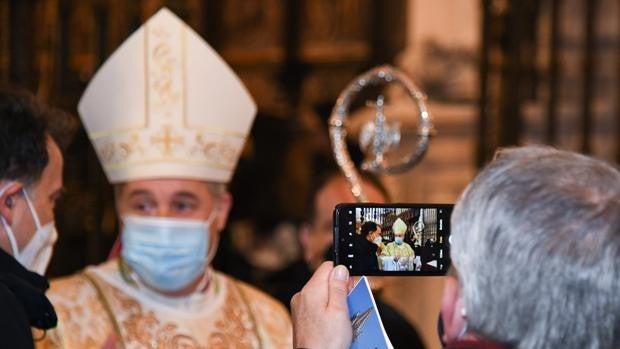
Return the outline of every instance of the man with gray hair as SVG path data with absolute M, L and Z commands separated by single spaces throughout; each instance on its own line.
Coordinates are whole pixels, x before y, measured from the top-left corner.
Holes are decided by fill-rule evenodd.
M 447 276 L 441 308 L 443 330 L 442 341 L 451 348 L 620 348 L 620 208 L 620 171 L 604 162 L 583 155 L 544 147 L 530 146 L 501 150 L 490 164 L 478 175 L 461 196 L 452 214 L 452 276 Z M 329 341 L 333 333 L 348 333 L 352 327 L 343 314 L 346 309 L 347 270 L 341 266 L 334 268 L 325 263 L 301 292 L 292 299 L 296 347 L 315 347 L 334 348 Z M 338 321 L 308 322 L 322 315 Z M 344 338 L 337 347 L 347 347 L 349 336 L 340 336 Z M 318 329 L 323 323 L 329 323 L 329 327 Z

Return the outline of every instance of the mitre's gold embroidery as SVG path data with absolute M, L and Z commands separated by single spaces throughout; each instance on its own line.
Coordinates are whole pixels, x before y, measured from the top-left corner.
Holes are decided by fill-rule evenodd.
M 210 141 L 205 140 L 202 134 L 196 134 L 196 144 L 190 153 L 195 154 L 197 153 L 210 160 L 215 161 L 222 166 L 233 168 L 237 157 L 240 150 L 239 147 L 232 144 L 224 140 Z
M 152 93 L 149 94 L 150 111 L 166 118 L 176 117 L 181 110 L 183 82 L 177 81 L 182 76 L 181 71 L 182 65 L 180 54 L 180 48 L 176 47 L 172 40 L 177 40 L 181 37 L 177 37 L 170 32 L 170 28 L 160 25 L 152 25 L 147 28 L 150 33 L 149 54 L 147 58 L 150 60 L 149 64 L 149 80 Z M 182 32 L 184 27 L 177 28 Z
M 242 144 L 238 145 L 221 136 L 215 135 L 207 135 L 201 132 L 190 132 L 196 142 L 186 142 L 187 132 L 183 133 L 170 125 L 164 125 L 156 131 L 146 130 L 141 133 L 142 137 L 137 133 L 132 133 L 127 139 L 121 135 L 107 138 L 95 143 L 96 148 L 101 157 L 103 166 L 109 170 L 125 168 L 131 166 L 164 162 L 202 165 L 218 169 L 233 170 Z M 210 136 L 213 140 L 207 140 Z
M 112 162 L 114 158 L 115 155 L 116 143 L 106 142 L 104 144 L 98 147 L 98 153 L 100 154 L 101 158 L 104 163 Z
M 138 133 L 132 133 L 128 139 L 116 142 L 105 142 L 100 146 L 98 147 L 98 151 L 101 156 L 104 163 L 112 163 L 125 161 L 134 156 L 134 154 L 140 153 L 137 155 L 143 154 L 143 150 L 140 146 L 140 137 Z

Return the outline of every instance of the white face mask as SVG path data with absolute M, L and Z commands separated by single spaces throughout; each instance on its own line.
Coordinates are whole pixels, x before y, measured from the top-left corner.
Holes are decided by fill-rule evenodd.
M 380 236 L 378 237 L 376 237 L 373 241 L 374 244 L 379 245 L 382 243 L 382 237 Z
M 155 217 L 127 216 L 123 218 L 122 247 L 122 258 L 132 270 L 137 274 L 138 278 L 149 286 L 162 291 L 176 291 L 182 289 L 198 278 L 205 270 L 208 263 L 209 243 L 209 227 L 214 216 L 215 209 L 207 220 L 208 221 Z
M 54 221 L 52 221 L 42 226 L 37 213 L 25 189 L 22 190 L 30 212 L 35 223 L 37 229 L 30 240 L 21 251 L 19 251 L 15 235 L 13 231 L 4 218 L 0 216 L 0 220 L 6 232 L 12 251 L 14 258 L 23 266 L 29 270 L 39 274 L 44 275 L 52 256 L 53 248 L 58 236 Z M 9 184 L 0 191 L 0 195 L 8 188 Z

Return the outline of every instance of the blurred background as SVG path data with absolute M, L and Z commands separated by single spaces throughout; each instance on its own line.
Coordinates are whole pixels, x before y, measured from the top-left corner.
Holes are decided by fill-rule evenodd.
M 258 104 L 259 112 L 230 188 L 236 203 L 215 266 L 269 291 L 269 276 L 302 258 L 296 230 L 309 211 L 307 196 L 313 179 L 330 166 L 331 150 L 325 124 L 338 94 L 355 76 L 376 65 L 390 63 L 404 70 L 428 94 L 428 104 L 437 132 L 423 161 L 407 173 L 381 178 L 394 201 L 452 203 L 480 167 L 489 160 L 497 147 L 533 143 L 542 143 L 590 154 L 614 163 L 620 163 L 620 1 L 608 0 L 390 0 L 41 0 L 0 0 L 0 82 L 24 87 L 36 93 L 44 101 L 73 113 L 77 119 L 76 104 L 88 81 L 113 51 L 153 13 L 165 4 L 211 44 L 243 80 Z M 84 131 L 80 130 L 66 158 L 66 193 L 58 209 L 59 242 L 48 275 L 66 275 L 105 260 L 118 232 L 112 193 Z M 438 348 L 436 328 L 442 278 L 400 278 L 386 282 L 383 297 L 417 327 L 428 347 Z M 394 114 L 416 114 L 404 96 L 391 98 Z

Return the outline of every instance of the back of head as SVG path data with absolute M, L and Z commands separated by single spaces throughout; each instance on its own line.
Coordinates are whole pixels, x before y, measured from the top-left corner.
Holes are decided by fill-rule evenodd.
M 452 218 L 452 258 L 459 275 L 469 329 L 497 341 L 518 348 L 620 348 L 620 172 L 604 162 L 578 154 L 545 147 L 530 146 L 503 150 L 476 178 L 465 191 L 455 208 Z
M 68 147 L 78 126 L 77 122 L 72 116 L 57 109 L 48 107 L 41 103 L 31 94 L 24 90 L 2 86 L 0 90 L 0 179 L 19 180 L 28 185 L 38 180 L 48 162 L 47 142 L 46 138 L 48 134 L 63 151 Z
M 328 190 L 332 192 L 334 198 L 338 199 L 336 203 L 347 202 L 354 202 L 355 199 L 351 191 L 349 182 L 334 162 L 329 162 L 326 166 L 329 168 L 321 174 L 313 177 L 306 199 L 305 206 L 308 214 L 305 220 L 310 222 L 316 218 L 318 208 L 317 205 L 317 200 L 320 193 Z M 390 202 L 390 196 L 386 188 L 377 176 L 365 172 L 360 175 L 362 181 L 362 185 L 365 192 L 371 202 Z
M 366 221 L 368 222 L 363 223 L 361 227 L 361 236 L 365 238 L 371 233 L 377 230 L 378 225 L 375 223 L 370 221 Z
M 26 184 L 30 184 L 38 180 L 48 161 L 45 132 L 46 126 L 45 121 L 40 117 L 42 109 L 33 96 L 25 92 L 2 88 L 0 92 L 0 179 L 11 180 L 20 180 Z

